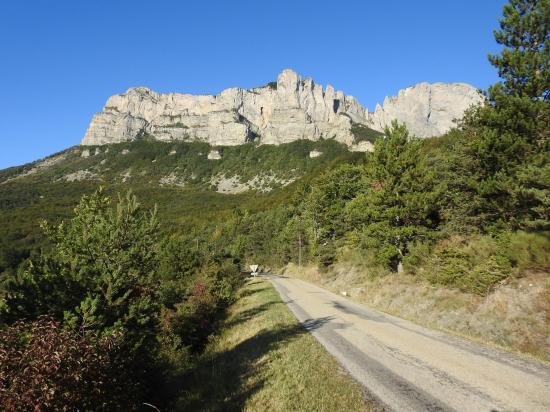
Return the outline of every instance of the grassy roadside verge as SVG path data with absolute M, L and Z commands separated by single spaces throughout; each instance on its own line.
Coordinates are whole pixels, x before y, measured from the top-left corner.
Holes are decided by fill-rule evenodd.
M 240 291 L 239 300 L 229 309 L 229 315 L 220 334 L 214 338 L 201 358 L 190 371 L 187 377 L 187 391 L 181 394 L 173 410 L 229 411 L 234 410 L 263 411 L 372 411 L 376 405 L 365 400 L 361 387 L 349 376 L 325 350 L 298 322 L 281 300 L 277 292 L 266 279 L 250 279 Z

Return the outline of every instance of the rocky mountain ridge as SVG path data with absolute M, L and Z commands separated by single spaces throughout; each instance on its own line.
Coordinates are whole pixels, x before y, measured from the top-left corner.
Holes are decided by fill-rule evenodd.
M 370 112 L 353 97 L 336 90 L 330 84 L 324 88 L 309 78 L 303 78 L 288 68 L 280 73 L 276 81 L 262 87 L 250 89 L 229 88 L 216 95 L 196 95 L 175 93 L 161 94 L 144 87 L 131 88 L 126 93 L 110 96 L 102 112 L 95 114 L 82 141 L 82 145 L 101 145 L 129 141 L 146 136 L 163 141 L 201 141 L 216 146 L 235 146 L 251 141 L 276 145 L 303 139 L 311 140 L 332 139 L 345 144 L 353 150 L 363 151 L 371 149 L 372 145 L 368 140 L 358 138 L 357 127 L 381 131 L 395 119 L 406 124 L 412 133 L 420 137 L 426 137 L 443 134 L 452 127 L 454 119 L 461 117 L 467 108 L 483 101 L 481 93 L 472 86 L 462 83 L 422 83 L 400 91 L 397 96 L 386 98 L 382 106 L 377 105 L 374 112 Z

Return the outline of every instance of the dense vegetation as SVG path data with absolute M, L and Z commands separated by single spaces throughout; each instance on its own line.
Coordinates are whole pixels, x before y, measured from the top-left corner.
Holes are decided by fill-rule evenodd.
M 278 268 L 288 263 L 314 263 L 324 270 L 339 261 L 352 260 L 380 278 L 402 270 L 433 284 L 485 295 L 505 279 L 532 271 L 550 272 L 549 55 L 550 4 L 546 1 L 513 0 L 505 7 L 500 30 L 494 34 L 504 50 L 490 58 L 503 80 L 489 89 L 485 106 L 472 108 L 454 130 L 435 139 L 421 140 L 411 136 L 403 125 L 394 124 L 380 137 L 367 130 L 356 130 L 357 139 L 374 142 L 374 151 L 365 155 L 348 152 L 334 141 L 298 142 L 277 147 L 252 144 L 221 149 L 222 160 L 207 161 L 210 146 L 200 143 L 161 143 L 144 140 L 90 149 L 89 157 L 82 157 L 82 148 L 72 148 L 51 158 L 49 168 L 38 163 L 0 171 L 0 404 L 9 409 L 16 404 L 52 411 L 64 405 L 93 405 L 97 409 L 137 409 L 148 403 L 164 407 L 170 402 L 174 383 L 185 385 L 186 368 L 203 348 L 227 306 L 231 303 L 249 262 Z M 261 174 L 278 177 L 267 184 L 272 191 L 228 195 L 212 192 L 212 177 L 223 175 L 248 181 Z M 320 158 L 309 158 L 312 149 L 324 152 Z M 160 180 L 170 174 L 176 178 L 162 186 Z M 86 179 L 66 179 L 84 171 Z M 280 180 L 294 180 L 292 184 L 281 188 Z M 105 376 L 116 377 L 105 389 Z M 32 367 L 41 385 L 28 374 Z M 29 368 L 12 368 L 15 363 Z
M 139 409 L 145 400 L 161 406 L 165 395 L 158 387 L 167 388 L 171 377 L 166 374 L 184 366 L 187 360 L 205 344 L 216 320 L 231 301 L 241 278 L 238 263 L 223 246 L 228 244 L 226 234 L 220 233 L 205 247 L 186 243 L 186 239 L 161 238 L 156 210 L 144 210 L 130 191 L 114 203 L 101 189 L 82 198 L 70 220 L 53 226 L 43 221 L 42 228 L 51 245 L 49 249 L 38 254 L 21 267 L 17 274 L 5 279 L 0 311 L 3 322 L 14 325 L 1 332 L 0 340 L 8 344 L 0 346 L 3 367 L 7 367 L 0 376 L 0 402 L 5 405 L 33 400 L 43 407 L 54 409 L 61 404 L 71 404 L 62 386 L 73 390 L 74 401 L 89 405 L 99 393 L 103 393 L 103 409 Z M 27 368 L 11 368 L 15 364 L 26 364 L 33 368 L 37 361 L 43 382 L 39 387 L 23 384 L 29 380 Z M 104 391 L 106 375 L 110 378 L 109 391 Z M 40 366 L 43 362 L 53 365 L 50 369 Z M 90 373 L 90 366 L 99 368 Z M 65 374 L 69 369 L 75 376 Z M 8 342 L 19 342 L 15 347 Z M 21 323 L 22 318 L 31 324 Z
M 246 193 L 230 196 L 214 192 L 212 178 L 221 175 L 247 181 L 258 175 L 274 177 L 266 180 L 260 190 L 281 189 L 281 182 L 313 175 L 335 163 L 357 160 L 361 154 L 348 152 L 344 146 L 333 141 L 300 141 L 276 147 L 250 144 L 239 146 L 218 148 L 222 155 L 220 160 L 206 160 L 211 148 L 208 144 L 177 142 L 165 143 L 140 140 L 135 142 L 85 149 L 78 147 L 68 149 L 40 162 L 0 171 L 0 217 L 3 223 L 0 227 L 0 272 L 14 273 L 19 263 L 29 257 L 33 250 L 44 245 L 44 240 L 37 222 L 41 219 L 56 221 L 68 217 L 82 195 L 92 193 L 101 184 L 109 195 L 132 189 L 146 207 L 158 206 L 162 233 L 172 232 L 177 227 L 191 223 L 210 221 L 232 213 L 232 209 L 239 206 L 254 210 L 282 201 L 289 190 L 284 189 L 263 195 L 256 193 Z M 65 180 L 83 171 L 90 173 L 79 179 Z M 320 157 L 310 158 L 309 154 L 313 149 L 323 153 Z M 88 150 L 90 157 L 82 157 L 83 150 Z M 164 183 L 162 178 L 173 177 Z M 40 167 L 50 162 L 52 166 Z
M 380 138 L 384 136 L 384 134 L 361 124 L 357 123 L 352 123 L 351 130 L 354 137 L 354 143 L 359 143 L 365 141 L 369 142 L 373 144 Z

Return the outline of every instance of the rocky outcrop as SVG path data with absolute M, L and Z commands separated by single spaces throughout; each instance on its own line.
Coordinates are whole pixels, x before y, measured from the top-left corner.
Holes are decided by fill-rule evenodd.
M 482 103 L 484 98 L 478 90 L 470 85 L 463 83 L 421 83 L 412 87 L 399 91 L 397 96 L 385 98 L 383 106 L 377 105 L 370 119 L 371 128 L 381 131 L 395 119 L 405 124 L 411 133 L 419 137 L 427 137 L 441 135 L 454 126 L 454 120 L 462 118 L 464 113 L 470 106 Z
M 149 136 L 162 141 L 178 140 L 203 141 L 215 146 L 243 144 L 248 141 L 257 140 L 265 144 L 280 144 L 302 139 L 316 140 L 332 138 L 357 150 L 370 146 L 357 144 L 352 129 L 354 122 L 380 131 L 394 119 L 404 122 L 414 134 L 423 137 L 444 133 L 452 126 L 452 120 L 460 116 L 469 105 L 478 103 L 483 99 L 474 87 L 464 84 L 421 84 L 400 92 L 398 96 L 386 99 L 383 106 L 377 106 L 374 113 L 370 113 L 352 96 L 348 96 L 329 85 L 325 88 L 313 82 L 311 78 L 302 78 L 291 70 L 284 70 L 278 77 L 277 82 L 249 90 L 237 88 L 226 89 L 218 95 L 160 94 L 143 87 L 129 89 L 126 93 L 110 97 L 102 111 L 94 116 L 83 140 L 82 145 L 99 145 L 121 142 Z
M 212 160 L 220 160 L 221 158 L 221 156 L 218 150 L 212 150 L 208 153 L 207 158 L 207 159 Z
M 311 158 L 316 158 L 321 156 L 322 154 L 323 153 L 317 150 L 312 150 L 314 151 L 310 151 L 309 156 Z

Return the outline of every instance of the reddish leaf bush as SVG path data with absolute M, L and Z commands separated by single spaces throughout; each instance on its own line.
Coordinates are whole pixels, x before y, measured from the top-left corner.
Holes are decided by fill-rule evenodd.
M 121 334 L 115 334 L 101 339 L 89 334 L 63 329 L 60 323 L 49 317 L 41 317 L 32 322 L 20 321 L 0 332 L 0 409 L 8 411 L 66 411 L 89 410 L 136 410 L 137 388 L 131 380 L 131 374 L 125 367 L 125 362 L 120 352 Z

